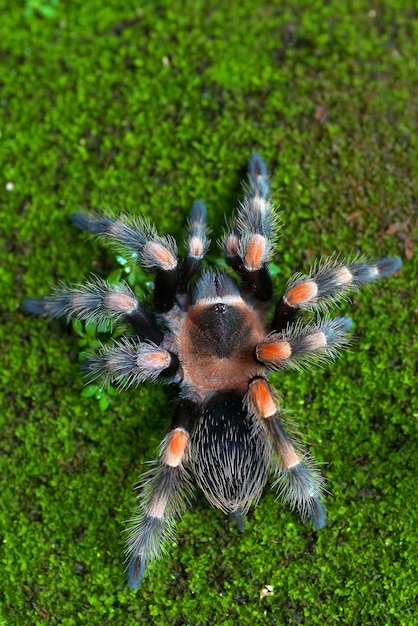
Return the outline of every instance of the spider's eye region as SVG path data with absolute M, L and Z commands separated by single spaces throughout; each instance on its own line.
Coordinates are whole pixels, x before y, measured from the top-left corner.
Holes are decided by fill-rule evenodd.
M 195 347 L 196 352 L 202 354 L 213 355 L 219 358 L 227 358 L 240 347 L 247 344 L 250 331 L 247 307 L 236 306 L 222 302 L 216 302 L 208 304 L 195 306 L 193 311 L 189 313 L 190 325 L 190 337 Z

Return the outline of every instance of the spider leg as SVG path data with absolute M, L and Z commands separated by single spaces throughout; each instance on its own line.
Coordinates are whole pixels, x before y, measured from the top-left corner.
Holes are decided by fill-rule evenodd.
M 262 342 L 256 346 L 255 355 L 257 360 L 271 370 L 277 370 L 289 366 L 299 369 L 312 365 L 324 363 L 337 357 L 340 349 L 347 347 L 349 343 L 347 332 L 351 326 L 352 322 L 350 318 L 341 317 L 333 319 L 318 319 L 316 323 L 305 324 L 299 320 L 294 324 L 287 326 L 285 331 L 278 333 L 272 333 Z
M 325 309 L 330 305 L 338 302 L 347 297 L 350 292 L 357 290 L 362 286 L 389 275 L 399 270 L 402 261 L 398 258 L 386 258 L 373 262 L 364 262 L 357 258 L 350 261 L 341 261 L 335 257 L 331 257 L 315 264 L 309 274 L 296 273 L 288 282 L 286 290 L 276 307 L 272 323 L 272 330 L 279 331 L 285 329 L 287 325 L 293 323 L 300 310 L 307 309 L 315 311 Z
M 298 453 L 289 436 L 286 432 L 279 417 L 276 401 L 270 387 L 265 379 L 260 377 L 256 377 L 250 382 L 246 400 L 248 407 L 262 422 L 269 436 L 279 460 L 276 469 L 276 483 L 279 487 L 279 495 L 292 510 L 297 510 L 302 519 L 309 518 L 316 529 L 322 528 L 325 524 L 325 512 L 321 500 L 323 488 L 323 479 L 310 458 L 306 453 Z
M 176 355 L 152 343 L 133 341 L 125 338 L 115 342 L 111 345 L 104 345 L 99 352 L 91 356 L 82 367 L 92 380 L 101 377 L 106 385 L 115 383 L 124 388 L 134 385 L 138 385 L 146 381 L 156 381 L 163 378 L 167 383 L 174 381 L 179 365 L 178 359 Z
M 90 216 L 76 213 L 72 218 L 73 223 L 80 228 L 94 234 L 104 236 L 116 242 L 124 249 L 128 248 L 144 269 L 155 272 L 155 278 L 154 301 L 157 312 L 166 313 L 173 307 L 179 275 L 176 242 L 172 236 L 159 236 L 154 228 L 142 219 L 130 219 L 122 213 L 119 217 L 113 218 L 105 216 Z
M 244 532 L 245 528 L 245 524 L 241 508 L 229 513 L 228 517 L 230 522 L 236 522 L 238 528 L 240 532 Z
M 147 563 L 160 555 L 164 542 L 172 536 L 175 519 L 187 504 L 191 486 L 189 476 L 185 466 L 189 452 L 189 436 L 191 419 L 196 409 L 195 403 L 184 398 L 177 405 L 173 418 L 170 431 L 162 443 L 159 457 L 155 465 L 145 476 L 145 481 L 142 485 L 142 491 L 139 496 L 140 504 L 140 513 L 132 519 L 133 525 L 129 532 L 126 551 L 128 562 L 128 584 L 133 590 L 140 585 Z
M 209 247 L 210 241 L 207 236 L 207 214 L 205 204 L 201 201 L 196 201 L 192 207 L 187 225 L 188 236 L 186 244 L 187 248 L 187 255 L 183 262 L 178 285 L 177 290 L 179 294 L 183 294 L 187 292 L 190 279 L 200 271 L 204 257 Z
M 123 319 L 130 323 L 135 330 L 141 337 L 158 345 L 163 341 L 164 335 L 157 325 L 152 316 L 138 300 L 127 283 L 111 284 L 95 276 L 92 280 L 83 285 L 71 287 L 61 286 L 50 295 L 42 299 L 36 300 L 27 300 L 22 304 L 28 312 L 53 318 L 66 317 L 69 321 L 72 317 L 84 321 L 93 321 L 98 324 L 105 320 L 116 321 Z
M 258 154 L 254 154 L 250 157 L 248 172 L 249 181 L 243 201 L 239 206 L 235 222 L 226 236 L 224 246 L 227 262 L 237 273 L 240 277 L 244 288 L 250 290 L 256 299 L 262 301 L 270 300 L 272 296 L 272 283 L 266 265 L 273 255 L 273 246 L 277 224 L 272 205 L 267 199 L 269 189 L 267 171 L 264 162 Z

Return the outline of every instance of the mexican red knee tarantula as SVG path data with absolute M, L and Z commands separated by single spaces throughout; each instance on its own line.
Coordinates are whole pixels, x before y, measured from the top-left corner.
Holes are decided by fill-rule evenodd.
M 193 478 L 212 504 L 226 513 L 243 529 L 243 514 L 259 499 L 271 473 L 280 497 L 304 519 L 308 518 L 318 530 L 325 522 L 322 494 L 323 480 L 308 454 L 300 450 L 287 433 L 283 424 L 275 393 L 267 381 L 269 373 L 289 366 L 296 367 L 332 359 L 348 343 L 347 332 L 352 322 L 347 318 L 322 319 L 306 322 L 299 315 L 304 311 L 319 313 L 361 286 L 397 271 L 402 263 L 396 258 L 386 258 L 372 263 L 358 259 L 343 261 L 337 256 L 316 263 L 308 274 L 297 273 L 290 279 L 269 320 L 265 320 L 266 309 L 274 296 L 267 263 L 272 259 L 278 222 L 268 197 L 267 168 L 259 155 L 255 154 L 250 159 L 245 197 L 223 242 L 227 262 L 239 277 L 240 287 L 227 272 L 211 269 L 201 270 L 204 256 L 209 246 L 206 225 L 206 209 L 201 201 L 193 205 L 188 225 L 187 256 L 179 260 L 175 240 L 170 236 L 159 236 L 154 228 L 143 220 L 122 214 L 118 217 L 74 215 L 73 222 L 82 229 L 111 240 L 129 250 L 144 269 L 155 272 L 154 304 L 156 319 L 139 301 L 126 283 L 112 284 L 95 277 L 83 286 L 60 288 L 43 300 L 28 300 L 24 305 L 29 312 L 52 317 L 75 317 L 81 320 L 122 320 L 132 326 L 133 334 L 102 348 L 88 363 L 89 374 L 123 386 L 156 380 L 179 386 L 180 397 L 175 407 L 170 430 L 162 442 L 158 459 L 143 481 L 139 498 L 140 507 L 127 541 L 128 583 L 133 589 L 140 584 L 146 564 L 160 553 L 162 545 L 172 531 L 175 519 L 187 503 Z

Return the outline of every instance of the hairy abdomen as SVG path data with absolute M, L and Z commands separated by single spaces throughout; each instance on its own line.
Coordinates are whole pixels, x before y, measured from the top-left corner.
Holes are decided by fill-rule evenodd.
M 203 406 L 192 433 L 191 440 L 190 463 L 198 485 L 212 504 L 227 513 L 238 511 L 245 513 L 253 502 L 258 500 L 268 479 L 271 459 L 271 448 L 263 428 L 255 418 L 249 415 L 243 406 L 243 396 L 235 391 L 214 394 Z

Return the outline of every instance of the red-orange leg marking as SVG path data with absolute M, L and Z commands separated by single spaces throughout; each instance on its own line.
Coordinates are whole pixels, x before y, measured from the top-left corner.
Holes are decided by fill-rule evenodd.
M 163 463 L 172 467 L 177 467 L 181 463 L 189 441 L 189 436 L 187 432 L 181 428 L 177 428 L 169 434 L 167 446 L 163 456 Z
M 256 378 L 249 384 L 248 398 L 250 405 L 258 416 L 264 418 L 268 418 L 275 415 L 277 412 L 276 402 L 271 392 L 267 381 L 261 378 Z
M 249 243 L 248 242 L 247 252 L 245 256 L 245 265 L 248 270 L 252 271 L 256 270 L 260 268 L 262 264 L 263 253 L 265 248 L 266 242 L 265 238 L 261 234 L 256 234 L 252 236 L 252 237 Z
M 306 283 L 299 284 L 293 287 L 285 294 L 285 298 L 288 304 L 295 307 L 299 305 L 307 304 L 314 300 L 318 293 L 318 288 L 317 284 L 313 281 L 307 281 Z

